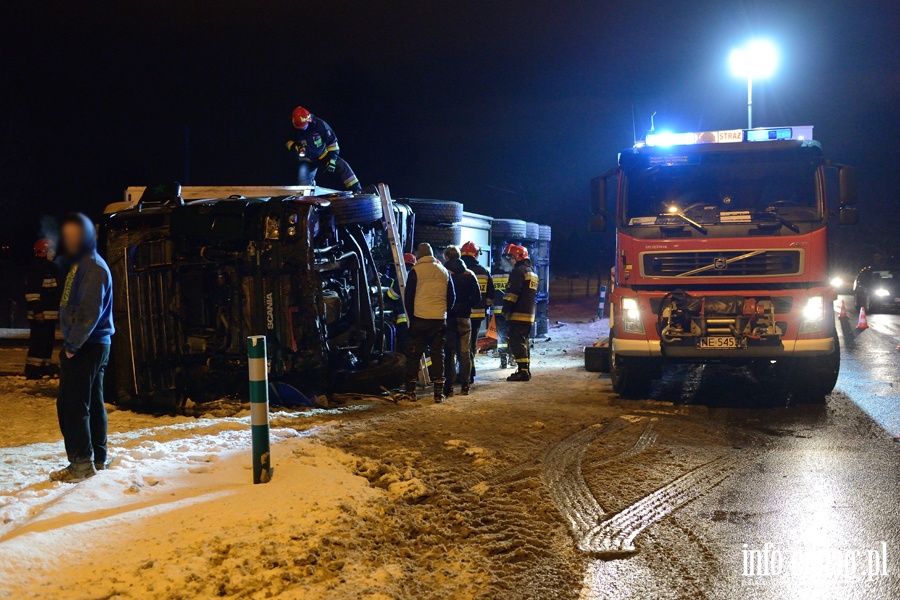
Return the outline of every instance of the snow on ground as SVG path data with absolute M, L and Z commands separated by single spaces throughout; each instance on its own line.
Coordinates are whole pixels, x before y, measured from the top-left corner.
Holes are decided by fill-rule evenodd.
M 401 418 L 405 432 L 411 424 L 437 410 L 447 417 L 463 408 L 426 404 L 393 406 L 377 399 L 338 409 L 272 413 L 274 479 L 268 485 L 251 485 L 249 419 L 245 406 L 219 407 L 203 417 L 142 415 L 110 407 L 111 468 L 78 485 L 49 483 L 47 473 L 65 464 L 55 418 L 55 381 L 30 382 L 19 376 L 0 379 L 0 407 L 8 417 L 0 447 L 0 598 L 371 598 L 476 598 L 490 588 L 482 548 L 465 540 L 479 523 L 467 523 L 465 514 L 445 511 L 426 501 L 446 474 L 428 471 L 418 450 L 393 448 L 378 439 L 381 450 L 363 452 L 381 420 Z M 533 353 L 536 377 L 550 387 L 552 374 L 575 373 L 582 360 L 580 349 L 604 333 L 604 323 L 590 321 L 590 311 L 578 308 L 583 325 L 553 325 L 547 339 L 536 341 Z M 489 472 L 502 456 L 459 433 L 440 437 L 439 450 L 471 472 Z M 483 383 L 476 386 L 476 401 L 488 401 L 511 389 L 500 382 L 509 372 L 496 369 L 496 359 L 478 357 Z M 528 436 L 539 435 L 545 424 L 531 418 Z M 501 539 L 499 553 L 510 543 Z

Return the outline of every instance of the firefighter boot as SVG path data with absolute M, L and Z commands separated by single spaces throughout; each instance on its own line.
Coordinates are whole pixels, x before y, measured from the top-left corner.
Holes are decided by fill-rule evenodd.
M 417 400 L 417 381 L 408 381 L 406 385 L 404 393 L 400 395 L 400 399 L 416 402 Z
M 506 353 L 501 352 L 500 355 L 500 369 L 504 369 L 508 368 L 508 354 Z
M 454 394 L 454 390 L 453 385 L 449 383 L 445 383 L 443 387 L 443 394 L 445 398 L 449 398 L 453 396 Z
M 526 382 L 531 380 L 531 375 L 530 370 L 526 369 L 519 368 L 518 370 L 507 378 L 507 381 L 514 382 Z

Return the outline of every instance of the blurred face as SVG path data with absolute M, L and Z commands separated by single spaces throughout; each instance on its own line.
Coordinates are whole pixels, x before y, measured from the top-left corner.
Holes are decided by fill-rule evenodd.
M 47 260 L 53 262 L 51 261 L 55 260 L 56 254 L 56 249 L 52 247 L 48 248 L 46 256 Z
M 65 223 L 62 228 L 61 232 L 62 244 L 63 248 L 68 255 L 75 256 L 79 254 L 83 245 L 84 233 L 82 227 L 76 223 Z

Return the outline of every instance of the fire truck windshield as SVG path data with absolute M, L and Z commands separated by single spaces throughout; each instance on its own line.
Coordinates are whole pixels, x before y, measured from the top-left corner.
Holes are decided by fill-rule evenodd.
M 795 154 L 755 152 L 689 154 L 685 156 L 644 156 L 637 164 L 623 165 L 625 195 L 620 206 L 622 225 L 664 226 L 689 221 L 703 225 L 721 225 L 739 223 L 777 222 L 797 232 L 796 223 L 821 220 L 822 212 L 817 192 L 816 161 Z

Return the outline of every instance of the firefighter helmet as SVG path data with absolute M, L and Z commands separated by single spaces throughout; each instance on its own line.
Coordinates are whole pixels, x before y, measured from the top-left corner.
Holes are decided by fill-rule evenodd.
M 35 243 L 33 248 L 35 257 L 46 258 L 48 251 L 55 248 L 55 243 L 51 240 L 47 238 L 42 238 Z
M 297 106 L 293 111 L 292 116 L 292 123 L 295 129 L 305 130 L 308 126 L 312 119 L 312 114 L 305 108 L 301 106 Z
M 513 258 L 517 261 L 528 259 L 529 255 L 527 250 L 524 246 L 513 244 L 508 244 L 503 251 L 503 256 L 509 256 Z
M 481 254 L 481 249 L 473 242 L 469 241 L 462 245 L 460 250 L 462 256 L 467 256 L 476 257 Z
M 410 265 L 416 265 L 417 261 L 417 259 L 415 255 L 411 253 L 405 253 L 403 256 L 405 264 Z

